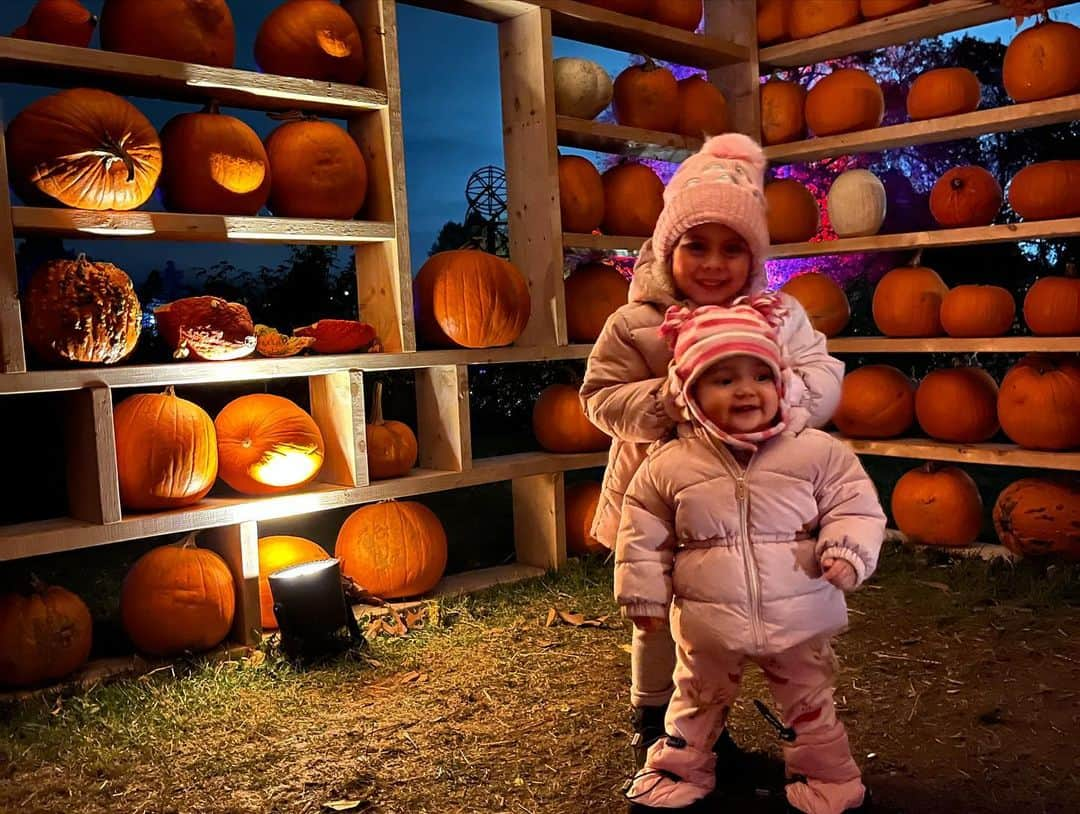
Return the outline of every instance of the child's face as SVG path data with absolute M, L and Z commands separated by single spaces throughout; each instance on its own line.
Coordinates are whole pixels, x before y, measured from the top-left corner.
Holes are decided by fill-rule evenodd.
M 750 433 L 765 429 L 773 424 L 779 409 L 778 389 L 772 369 L 757 357 L 741 355 L 725 359 L 710 367 L 694 383 L 694 397 L 704 414 L 721 429 L 730 433 Z
M 673 252 L 672 267 L 675 284 L 684 296 L 697 305 L 723 305 L 741 293 L 746 285 L 751 270 L 752 260 L 748 245 L 740 235 L 728 227 L 717 223 L 709 223 L 690 228 L 679 240 Z

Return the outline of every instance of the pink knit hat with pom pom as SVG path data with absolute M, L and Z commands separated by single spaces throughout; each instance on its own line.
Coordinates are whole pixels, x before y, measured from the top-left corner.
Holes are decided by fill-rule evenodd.
M 742 236 L 748 245 L 756 266 L 762 265 L 769 241 L 763 186 L 767 163 L 760 146 L 752 139 L 737 132 L 711 137 L 697 153 L 683 162 L 667 185 L 664 195 L 665 204 L 653 234 L 653 246 L 659 257 L 669 259 L 679 238 L 689 229 L 702 224 L 716 222 L 727 226 Z

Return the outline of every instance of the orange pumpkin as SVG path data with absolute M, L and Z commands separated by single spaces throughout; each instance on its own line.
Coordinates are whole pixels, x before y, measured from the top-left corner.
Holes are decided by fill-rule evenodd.
M 998 398 L 998 414 L 1002 428 L 1008 437 L 1021 447 L 1048 450 L 1068 450 L 1080 446 L 1080 360 L 1070 355 L 1028 354 L 1009 370 L 1003 379 Z
M 1002 68 L 1003 84 L 1008 95 L 1016 102 L 1030 102 L 1080 92 L 1080 28 L 1070 23 L 1047 21 L 1019 33 L 1011 41 L 1006 51 Z
M 994 176 L 983 168 L 976 166 L 963 166 L 950 169 L 939 178 L 932 189 L 929 200 L 931 212 L 938 224 L 947 228 L 971 227 L 989 225 L 996 218 L 1002 202 L 1002 190 Z
M 79 596 L 61 587 L 48 586 L 33 577 L 28 595 L 13 593 L 0 595 L 0 685 L 23 687 L 59 679 L 73 672 L 86 663 L 92 646 L 92 617 L 86 605 Z
M 206 361 L 227 361 L 246 357 L 254 351 L 257 344 L 254 325 L 247 308 L 240 303 L 231 303 L 214 296 L 200 296 L 180 299 L 155 309 L 154 314 L 158 331 L 178 359 L 188 358 Z
M 865 71 L 854 68 L 843 68 L 834 71 L 817 82 L 808 92 L 805 104 L 806 122 L 815 135 L 824 136 L 875 128 L 880 125 L 884 114 L 884 96 L 878 83 Z
M 334 319 L 321 319 L 311 325 L 295 328 L 293 333 L 296 337 L 313 338 L 312 348 L 316 353 L 333 354 L 343 354 L 370 350 L 378 340 L 374 327 L 369 324 L 356 320 Z
M 850 305 L 844 290 L 825 274 L 811 272 L 792 277 L 782 286 L 781 290 L 798 300 L 806 312 L 814 329 L 829 337 L 835 336 L 842 332 L 849 322 L 851 315 Z
M 383 388 L 382 382 L 376 382 L 373 395 L 374 408 L 371 421 L 366 424 L 366 445 L 369 477 L 373 480 L 402 477 L 407 474 L 416 464 L 418 457 L 418 442 L 413 430 L 403 422 L 384 419 L 382 402 Z
M 917 265 L 893 269 L 880 280 L 875 289 L 872 302 L 872 313 L 875 324 L 886 337 L 929 337 L 943 335 L 940 313 L 942 302 L 949 288 L 936 272 L 931 269 Z
M 257 64 L 266 73 L 353 84 L 361 82 L 366 70 L 365 54 L 357 24 L 347 10 L 337 3 L 326 0 L 291 0 L 279 6 L 266 17 L 257 33 L 254 52 Z
M 1048 161 L 1030 165 L 1021 170 L 1013 177 L 1008 189 L 1008 198 L 1013 210 L 1025 220 L 1042 220 L 1080 216 L 1080 160 L 1061 161 Z
M 367 193 L 368 173 L 364 158 L 357 144 L 343 128 L 330 122 L 309 119 L 287 122 L 275 129 L 265 143 L 271 171 L 271 189 L 269 205 L 274 214 L 279 217 L 314 218 L 345 220 L 354 218 L 364 205 Z
M 651 2 L 651 0 L 582 0 L 588 5 L 627 15 L 643 17 L 648 13 Z
M 833 417 L 833 422 L 843 435 L 853 438 L 887 438 L 901 435 L 909 429 L 914 421 L 915 386 L 908 377 L 895 367 L 884 365 L 870 365 L 855 369 L 846 375 L 843 381 L 840 403 Z
M 818 231 L 820 223 L 820 214 L 817 202 L 806 187 L 795 179 L 785 178 L 767 183 L 764 188 L 768 228 L 771 244 L 808 242 Z
M 195 547 L 194 532 L 177 544 L 154 548 L 138 559 L 125 576 L 121 589 L 120 614 L 124 629 L 139 651 L 154 655 L 169 656 L 202 651 L 215 647 L 223 641 L 232 626 L 235 610 L 235 581 L 225 561 L 213 551 Z
M 261 537 L 258 541 L 260 610 L 261 624 L 264 631 L 276 629 L 279 627 L 273 608 L 273 599 L 268 580 L 269 575 L 283 569 L 304 563 L 329 559 L 328 553 L 318 544 L 305 538 L 285 535 Z
M 162 152 L 157 133 L 147 118 L 125 99 L 102 90 L 76 88 L 39 99 L 26 106 L 9 125 L 6 136 L 8 169 L 12 184 L 26 203 L 60 203 L 66 206 L 92 210 L 132 210 L 144 204 L 152 194 L 162 168 Z
M 208 414 L 194 403 L 177 397 L 171 387 L 161 394 L 142 394 L 128 397 L 114 408 L 114 424 L 120 497 L 124 508 L 140 511 L 177 508 L 197 503 L 209 492 L 217 476 L 218 468 L 217 440 L 213 422 Z
M 788 13 L 793 0 L 757 0 L 757 38 L 759 45 L 771 44 L 788 38 Z
M 920 426 L 926 434 L 935 439 L 960 443 L 979 443 L 989 440 L 999 429 L 996 407 L 999 386 L 985 370 L 971 367 L 938 369 L 927 374 L 919 384 L 915 398 L 916 417 Z
M 562 227 L 564 232 L 590 233 L 599 228 L 604 216 L 604 198 L 603 183 L 599 172 L 590 161 L 580 156 L 568 155 L 558 157 L 559 198 Z
M 1033 334 L 1043 336 L 1080 336 L 1080 280 L 1077 276 L 1075 264 L 1067 264 L 1065 276 L 1052 276 L 1042 278 L 1036 281 L 1026 294 L 1023 306 L 1023 314 L 1025 322 Z
M 794 39 L 801 39 L 845 27 L 857 23 L 860 18 L 859 0 L 793 0 L 789 6 L 787 22 L 789 35 Z
M 1012 325 L 1016 314 L 1016 304 L 1011 292 L 1001 286 L 961 285 L 949 290 L 943 298 L 940 313 L 940 319 L 945 333 L 951 337 L 993 337 L 1005 335 Z
M 925 4 L 927 0 L 860 0 L 860 10 L 864 18 L 868 20 L 875 19 L 900 13 L 917 8 Z
M 727 100 L 722 91 L 701 75 L 694 75 L 678 80 L 678 120 L 674 131 L 688 137 L 705 138 L 729 131 L 730 126 Z
M 441 522 L 429 508 L 417 502 L 388 501 L 362 507 L 351 514 L 340 529 L 335 546 L 335 556 L 340 559 L 342 572 L 372 594 L 385 599 L 419 595 L 432 590 L 439 582 L 445 570 L 448 557 L 447 538 Z
M 645 17 L 655 22 L 692 32 L 698 28 L 703 16 L 703 0 L 651 0 Z
M 663 207 L 664 183 L 651 168 L 643 164 L 631 163 L 621 163 L 607 170 L 602 177 L 604 192 L 604 217 L 601 230 L 606 234 L 613 235 L 648 237 L 652 234 Z
M 22 29 L 21 38 L 76 47 L 88 47 L 97 23 L 97 18 L 93 15 L 77 0 L 38 0 Z
M 922 467 L 908 471 L 896 483 L 891 496 L 891 512 L 898 527 L 912 543 L 953 547 L 970 545 L 976 541 L 982 526 L 983 504 L 978 488 L 969 474 L 959 467 L 928 463 Z
M 511 263 L 496 256 L 475 250 L 454 250 L 433 255 L 422 266 L 414 282 L 417 313 L 417 329 L 422 339 L 432 346 L 477 348 L 494 347 L 510 344 L 518 338 L 527 324 L 531 310 L 531 301 L 527 284 L 522 274 Z
M 568 337 L 573 342 L 593 342 L 598 338 L 608 318 L 620 307 L 628 302 L 629 283 L 617 269 L 607 264 L 596 262 L 580 264 L 565 281 L 565 306 Z
M 293 356 L 312 346 L 316 341 L 314 337 L 305 337 L 287 336 L 266 325 L 255 325 L 255 333 L 257 338 L 256 351 L 261 356 L 272 358 L 284 358 Z
M 1000 540 L 1011 551 L 1026 556 L 1058 555 L 1074 561 L 1080 560 L 1080 487 L 1075 480 L 1062 478 L 1025 478 L 1012 483 L 999 494 L 992 512 L 994 526 Z
M 615 80 L 612 108 L 616 121 L 621 125 L 667 132 L 674 131 L 679 119 L 679 96 L 678 83 L 671 71 L 657 64 L 647 57 L 644 63 L 632 66 L 621 72 Z
M 577 389 L 565 384 L 552 384 L 544 390 L 534 406 L 532 420 L 534 434 L 541 447 L 549 452 L 562 453 L 579 453 L 605 450 L 610 444 L 610 438 L 589 421 L 582 408 Z
M 569 554 L 577 556 L 606 553 L 608 549 L 592 536 L 591 529 L 598 505 L 602 489 L 600 483 L 592 481 L 584 481 L 565 487 L 565 498 L 566 545 Z
M 325 446 L 321 431 L 309 414 L 288 399 L 276 395 L 257 393 L 235 398 L 221 410 L 214 422 L 217 438 L 220 476 L 229 486 L 241 493 L 251 495 L 269 495 L 287 492 L 307 484 L 318 475 L 325 457 Z
M 760 87 L 761 99 L 762 140 L 765 145 L 781 144 L 799 140 L 806 136 L 805 106 L 806 100 L 806 90 L 796 83 L 772 79 Z
M 906 107 L 909 118 L 913 121 L 969 113 L 978 109 L 981 99 L 981 86 L 974 72 L 966 68 L 951 67 L 929 70 L 919 75 L 911 85 L 906 98 Z
M 226 0 L 106 0 L 101 17 L 101 43 L 105 50 L 228 68 L 233 66 L 235 54 L 235 26 Z

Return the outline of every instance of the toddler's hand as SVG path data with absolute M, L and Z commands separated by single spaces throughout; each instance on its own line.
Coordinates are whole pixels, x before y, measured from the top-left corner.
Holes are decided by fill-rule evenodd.
M 823 577 L 837 588 L 846 592 L 854 590 L 857 582 L 857 575 L 853 566 L 844 559 L 834 558 L 827 558 L 822 561 Z
M 650 616 L 637 616 L 630 617 L 632 622 L 637 629 L 647 632 L 659 631 L 666 626 L 666 622 L 663 618 Z

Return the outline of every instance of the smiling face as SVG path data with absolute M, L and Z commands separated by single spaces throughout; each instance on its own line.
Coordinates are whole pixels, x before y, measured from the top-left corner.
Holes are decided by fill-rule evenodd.
M 672 255 L 672 271 L 676 286 L 683 295 L 696 305 L 724 305 L 743 292 L 749 278 L 753 259 L 746 241 L 735 231 L 719 223 L 707 223 L 689 229 L 678 241 Z
M 761 431 L 774 424 L 779 408 L 779 396 L 777 384 L 772 368 L 759 358 L 747 355 L 739 355 L 724 359 L 708 368 L 694 383 L 692 396 L 704 414 L 720 429 L 729 433 L 749 433 Z

